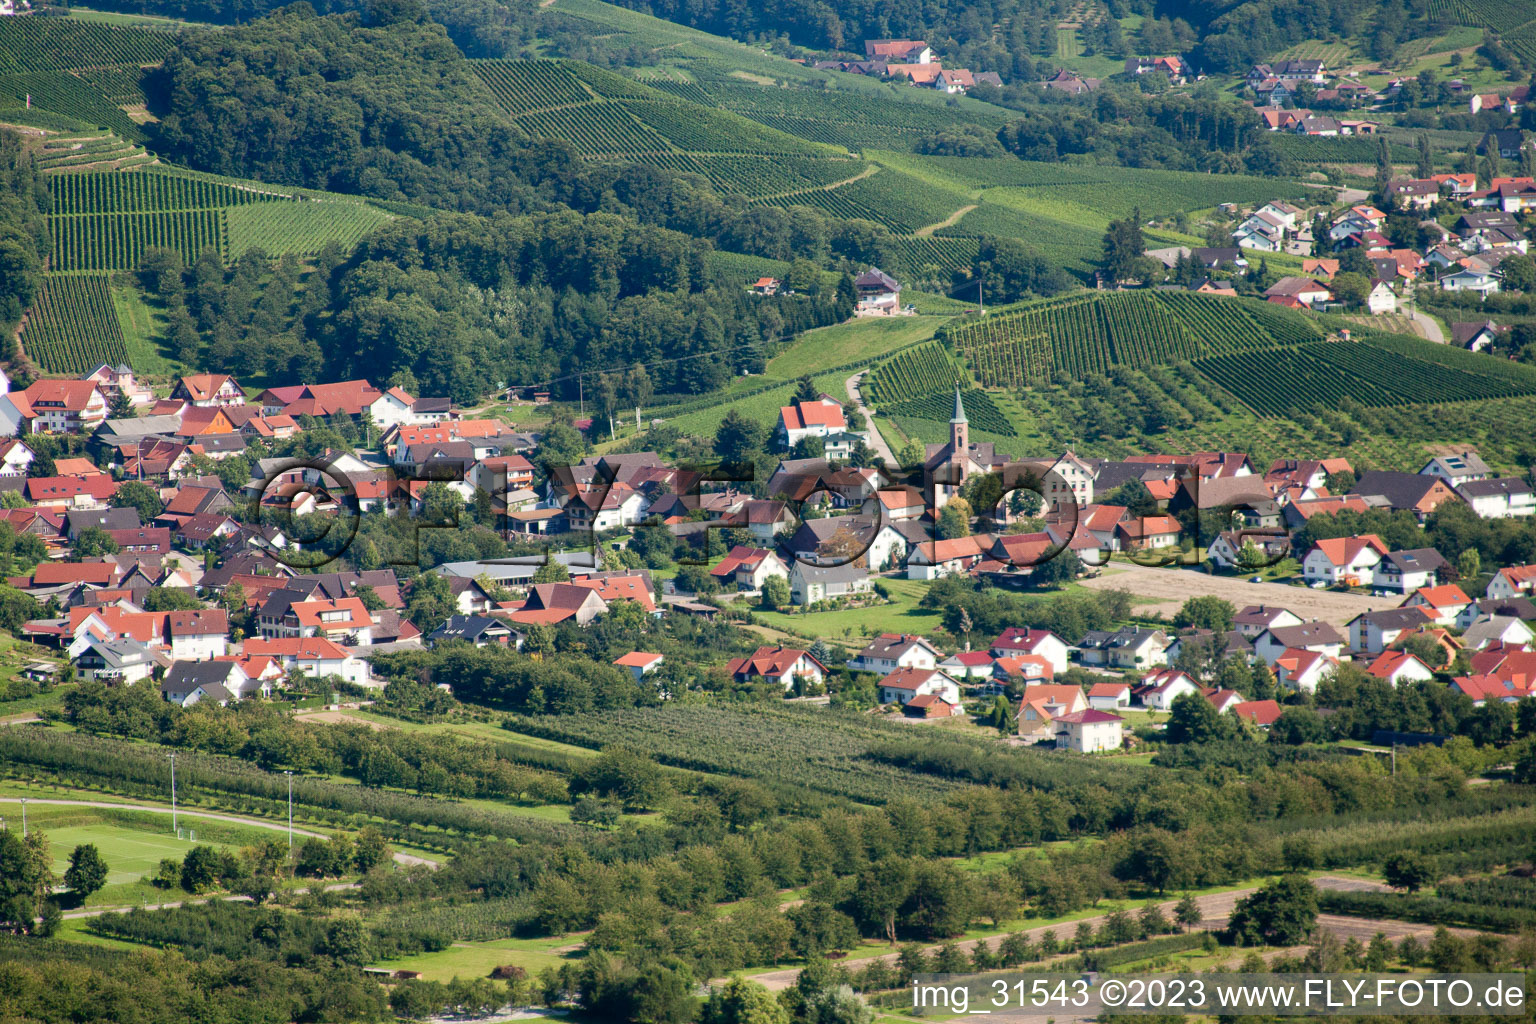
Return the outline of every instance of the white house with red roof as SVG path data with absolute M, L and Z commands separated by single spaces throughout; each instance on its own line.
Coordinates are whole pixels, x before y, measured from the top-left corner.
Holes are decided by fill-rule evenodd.
M 1395 688 L 1404 682 L 1417 681 L 1427 681 L 1433 678 L 1433 671 L 1413 654 L 1399 650 L 1387 650 L 1378 655 L 1365 670 L 1369 675 L 1387 682 Z
M 780 684 L 787 691 L 794 687 L 797 679 L 819 685 L 825 678 L 825 667 L 806 650 L 778 645 L 765 645 L 758 648 L 752 655 L 733 659 L 726 664 L 727 673 L 737 682 L 748 682 L 759 679 Z
M 1480 707 L 1491 701 L 1505 703 L 1513 703 L 1533 695 L 1530 681 L 1523 677 L 1518 679 L 1504 678 L 1490 674 L 1476 674 L 1456 677 L 1451 684 L 1453 689 L 1471 698 L 1475 707 Z
M 639 682 L 643 677 L 659 668 L 664 661 L 664 656 L 658 653 L 631 651 L 614 660 L 612 664 L 629 670 L 634 676 Z
M 788 569 L 776 553 L 771 550 L 737 545 L 711 570 L 711 575 L 723 586 L 735 586 L 737 590 L 748 591 L 760 590 L 767 579 L 777 576 L 788 580 Z
M 1232 707 L 1231 712 L 1234 716 L 1253 722 L 1262 729 L 1268 729 L 1280 716 L 1283 711 L 1276 700 L 1262 700 L 1240 702 Z
M 12 477 L 17 476 L 24 477 L 35 456 L 31 449 L 17 437 L 10 437 L 0 440 L 0 476 Z
M 1280 685 L 1309 693 L 1315 692 L 1319 684 L 1337 669 L 1339 662 L 1337 658 L 1327 653 L 1300 648 L 1286 649 L 1275 661 L 1273 668 Z
M 969 679 L 990 680 L 994 678 L 995 660 L 988 651 L 960 651 L 941 661 L 937 667 L 951 676 L 962 681 Z
M 960 688 L 957 682 L 946 673 L 936 668 L 900 668 L 883 677 L 877 685 L 880 703 L 906 705 L 914 698 L 927 693 L 941 697 L 951 704 L 959 705 L 961 700 Z
M 12 391 L 0 396 L 0 435 L 14 436 L 32 433 L 89 433 L 106 420 L 109 407 L 107 400 L 92 381 L 45 379 L 35 382 L 23 391 Z
M 259 625 L 263 634 L 272 638 L 295 637 L 319 637 L 349 646 L 371 644 L 372 619 L 360 598 L 346 597 L 333 600 L 325 599 L 303 600 L 288 602 L 286 598 L 279 599 L 286 604 L 279 615 L 269 615 L 267 606 L 263 607 Z
M 1220 714 L 1228 713 L 1238 704 L 1242 702 L 1242 696 L 1234 690 L 1211 687 L 1202 689 L 1202 694 L 1206 699 L 1216 710 Z
M 174 400 L 185 401 L 196 407 L 205 408 L 224 406 L 242 406 L 246 403 L 244 391 L 232 376 L 224 374 L 195 374 L 181 377 L 169 396 Z
M 1066 672 L 1071 648 L 1066 642 L 1049 630 L 1020 627 L 1007 627 L 993 640 L 990 649 L 992 654 L 998 657 L 1022 654 L 1037 654 L 1046 658 L 1056 673 Z
M 786 449 L 790 448 L 800 440 L 809 437 L 825 437 L 831 434 L 844 432 L 848 429 L 841 403 L 824 396 L 814 401 L 797 401 L 791 405 L 781 407 L 775 437 L 780 447 Z
M 1134 695 L 1146 709 L 1156 711 L 1168 712 L 1177 698 L 1189 694 L 1202 694 L 1202 689 L 1189 674 L 1177 669 L 1163 669 L 1142 675 L 1139 686 L 1134 689 Z
M 1057 717 L 1054 721 L 1056 747 L 1086 754 L 1117 750 L 1123 745 L 1123 719 L 1111 712 L 1091 708 Z
M 1503 568 L 1497 571 L 1485 590 L 1486 597 L 1503 599 L 1530 595 L 1536 588 L 1536 565 L 1524 565 Z
M 353 649 L 320 637 L 288 637 L 275 639 L 251 638 L 244 643 L 242 652 L 246 658 L 267 657 L 279 664 L 285 672 L 294 671 L 313 678 L 335 675 L 348 682 L 363 686 L 376 685 L 368 662 L 353 655 Z
M 1005 687 L 1012 681 L 1022 681 L 1026 686 L 1048 683 L 1054 679 L 1055 673 L 1054 667 L 1044 655 L 1006 655 L 995 658 L 993 662 L 993 679 L 999 685 Z
M 1322 582 L 1331 585 L 1369 586 L 1373 581 L 1376 567 L 1388 553 L 1387 545 L 1375 533 L 1360 536 L 1323 539 L 1318 541 L 1303 559 L 1303 575 L 1307 582 Z
M 1456 584 L 1442 584 L 1435 586 L 1428 586 L 1418 589 L 1406 599 L 1401 607 L 1422 608 L 1429 614 L 1436 625 L 1453 626 L 1462 612 L 1472 603 L 1472 599 Z

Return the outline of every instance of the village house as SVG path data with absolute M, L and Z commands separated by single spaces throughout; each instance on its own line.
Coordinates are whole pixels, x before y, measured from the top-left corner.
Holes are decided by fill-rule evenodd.
M 1129 708 L 1131 701 L 1132 687 L 1126 682 L 1102 682 L 1093 684 L 1088 691 L 1087 701 L 1092 710 L 1111 711 Z
M 1536 564 L 1506 567 L 1499 569 L 1490 581 L 1485 591 L 1486 597 L 1505 599 L 1531 594 L 1536 588 Z
M 1339 663 L 1338 657 L 1323 652 L 1297 648 L 1282 651 L 1271 666 L 1276 675 L 1277 682 L 1283 687 L 1313 694 L 1321 682 L 1333 674 Z
M 858 275 L 854 281 L 858 308 L 865 311 L 886 312 L 896 312 L 900 307 L 900 298 L 901 286 L 897 280 L 877 268 L 871 268 Z
M 1139 686 L 1133 688 L 1133 698 L 1148 710 L 1165 712 L 1171 710 L 1174 701 L 1180 696 L 1201 693 L 1201 688 L 1191 676 L 1180 670 L 1166 669 L 1142 675 Z
M 789 575 L 793 604 L 803 606 L 839 597 L 846 597 L 869 592 L 874 588 L 867 567 L 853 563 L 820 566 L 807 564 L 797 559 L 791 566 Z
M 1372 586 L 1407 594 L 1425 587 L 1432 587 L 1449 567 L 1443 556 L 1432 548 L 1388 552 L 1374 568 Z
M 477 647 L 500 646 L 511 646 L 520 650 L 523 637 L 510 628 L 504 620 L 488 616 L 455 614 L 450 616 L 425 638 L 431 647 L 449 641 L 462 641 Z
M 1395 688 L 1405 682 L 1428 681 L 1434 677 L 1430 668 L 1412 654 L 1399 650 L 1388 650 L 1381 653 L 1364 669 L 1369 675 L 1387 682 Z
M 1122 669 L 1142 670 L 1166 663 L 1166 650 L 1171 642 L 1164 632 L 1136 627 L 1123 627 L 1113 632 L 1089 631 L 1076 645 L 1082 665 Z
M 1375 498 L 1395 511 L 1411 511 L 1422 524 L 1433 511 L 1445 502 L 1459 500 L 1452 487 L 1434 475 L 1373 470 L 1363 473 L 1356 482 L 1353 493 L 1365 499 Z
M 107 419 L 108 401 L 90 380 L 39 379 L 24 390 L 0 394 L 0 435 L 13 436 L 34 433 L 90 433 Z
M 841 404 L 825 395 L 814 401 L 797 401 L 792 405 L 781 407 L 775 434 L 775 439 L 780 448 L 787 450 L 804 438 L 813 437 L 824 438 L 834 433 L 847 432 L 847 424 Z
M 1018 627 L 1008 627 L 991 642 L 989 650 L 997 658 L 1022 655 L 1036 655 L 1045 658 L 1055 673 L 1064 673 L 1067 669 L 1071 648 L 1065 641 L 1049 630 Z
M 736 682 L 745 683 L 758 679 L 781 685 L 786 692 L 793 689 L 798 681 L 816 686 L 823 684 L 826 672 L 825 666 L 806 650 L 779 645 L 759 646 L 752 655 L 730 660 L 726 667 L 727 674 Z
M 1256 655 L 1273 669 L 1280 656 L 1291 649 L 1312 651 L 1325 654 L 1337 660 L 1342 654 L 1346 641 L 1333 626 L 1320 620 L 1314 620 L 1295 625 L 1268 628 L 1255 639 L 1254 648 Z
M 1401 607 L 1422 609 L 1431 616 L 1436 625 L 1449 627 L 1455 624 L 1464 610 L 1474 603 L 1458 584 L 1445 584 L 1424 586 L 1412 593 Z
M 941 652 L 924 638 L 911 634 L 885 633 L 874 639 L 861 651 L 846 663 L 850 671 L 867 671 L 885 675 L 902 668 L 934 669 L 942 657 Z
M 1055 719 L 1056 737 L 1055 742 L 1058 749 L 1064 749 L 1086 754 L 1117 750 L 1123 745 L 1123 719 L 1111 712 L 1094 709 L 1088 709 L 1061 716 Z
M 897 669 L 882 678 L 877 685 L 880 703 L 906 705 L 915 698 L 929 694 L 936 695 L 955 707 L 960 707 L 961 695 L 959 684 L 945 673 L 935 668 L 923 668 L 911 667 Z
M 1351 648 L 1356 651 L 1377 655 L 1394 644 L 1407 633 L 1417 630 L 1434 622 L 1433 616 L 1428 610 L 1418 607 L 1401 607 L 1360 614 L 1350 621 L 1346 627 Z
M 1375 534 L 1319 540 L 1303 559 L 1303 575 L 1307 582 L 1322 582 L 1328 585 L 1369 586 L 1373 583 L 1377 566 L 1388 552 L 1386 544 Z
M 789 570 L 773 550 L 736 546 L 711 570 L 711 575 L 723 585 L 733 586 L 741 591 L 759 591 L 768 578 L 776 576 L 788 580 Z

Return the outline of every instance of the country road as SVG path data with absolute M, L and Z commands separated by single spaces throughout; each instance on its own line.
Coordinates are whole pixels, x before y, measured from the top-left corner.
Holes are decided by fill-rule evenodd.
M 845 390 L 850 400 L 865 420 L 869 437 L 869 444 L 879 458 L 888 466 L 898 469 L 898 461 L 876 425 L 872 414 L 863 401 L 859 385 L 867 369 L 855 373 L 845 381 Z
M 172 814 L 172 809 L 166 805 L 158 805 L 101 801 L 90 801 L 27 797 L 27 805 L 70 806 L 97 809 L 122 810 L 133 810 L 168 815 Z M 286 823 L 213 812 L 177 808 L 175 813 L 179 816 L 221 821 L 284 832 L 289 831 Z M 394 860 L 403 866 L 422 864 L 437 867 L 436 861 L 396 851 L 393 855 Z M 296 827 L 292 831 L 295 836 L 329 839 L 326 834 Z M 0 798 L 0 804 L 19 804 L 22 798 L 16 797 Z
M 1155 568 L 1117 560 L 1106 566 L 1100 576 L 1081 580 L 1082 586 L 1099 590 L 1122 589 L 1147 600 L 1136 602 L 1137 607 L 1170 616 L 1190 597 L 1212 595 L 1227 600 L 1240 610 L 1247 605 L 1264 605 L 1288 609 L 1305 620 L 1320 619 L 1341 628 L 1359 614 L 1399 606 L 1401 597 L 1381 598 L 1274 583 L 1249 583 L 1246 577 L 1214 575 L 1191 569 Z
M 1447 340 L 1438 322 L 1432 317 L 1422 312 L 1413 311 L 1409 314 L 1414 323 L 1420 327 L 1426 340 L 1440 344 L 1445 344 Z
M 1224 927 L 1238 900 L 1256 890 L 1251 887 L 1197 897 L 1205 927 Z M 1336 891 L 1383 891 L 1388 888 L 1380 883 L 1337 876 L 1321 876 L 1312 880 L 1318 888 Z M 1108 915 L 1100 915 L 1055 925 L 1038 927 L 1022 933 L 1033 943 L 1037 943 L 1047 930 L 1053 932 L 1058 940 L 1067 939 L 1084 920 L 1096 929 L 1103 924 Z M 793 985 L 800 971 L 793 968 L 753 975 L 751 979 L 774 991 L 785 989 Z M 841 961 L 842 966 L 854 971 L 876 960 L 896 961 L 898 954 L 891 953 L 874 957 Z M 994 949 L 1002 943 L 1003 935 L 954 943 L 959 949 L 968 952 L 982 942 Z M 1394 922 L 1374 922 L 1365 934 L 1366 940 L 1389 923 L 1433 933 L 1433 927 Z M 1364 927 L 1367 923 L 1351 918 L 1337 918 L 1333 915 L 1322 915 L 1320 923 L 1326 918 L 1340 928 Z M 1170 920 L 1178 901 L 1169 901 L 1159 905 Z M 935 944 L 926 950 L 931 953 L 940 948 Z M 1340 936 L 1346 940 L 1352 932 Z

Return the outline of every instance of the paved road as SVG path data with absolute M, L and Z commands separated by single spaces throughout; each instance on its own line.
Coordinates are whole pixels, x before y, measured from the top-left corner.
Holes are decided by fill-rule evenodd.
M 1246 577 L 1211 575 L 1192 569 L 1156 568 L 1115 560 L 1097 577 L 1081 580 L 1085 587 L 1103 590 L 1121 589 L 1152 600 L 1137 606 L 1170 616 L 1190 597 L 1213 595 L 1227 600 L 1240 610 L 1247 605 L 1263 604 L 1288 609 L 1305 620 L 1320 619 L 1341 627 L 1359 614 L 1399 606 L 1402 597 L 1381 598 L 1274 583 L 1248 583 Z
M 169 815 L 173 813 L 169 806 L 103 801 L 89 801 L 27 797 L 28 805 L 71 806 L 99 809 L 132 810 Z M 284 832 L 288 830 L 287 822 L 277 822 L 228 814 L 178 808 L 175 813 L 182 816 L 215 820 Z M 402 865 L 426 864 L 436 868 L 438 862 L 397 851 L 393 856 L 396 862 Z M 327 834 L 295 827 L 292 834 L 305 837 L 330 838 Z M 20 797 L 5 797 L 0 803 L 20 803 Z
M 872 414 L 863 401 L 859 387 L 866 370 L 860 370 L 845 381 L 845 390 L 850 400 L 865 419 L 868 430 L 870 446 L 884 463 L 891 467 L 898 467 L 898 461 L 876 425 Z
M 1224 927 L 1237 901 L 1256 890 L 1250 887 L 1196 897 L 1202 913 L 1202 926 L 1214 929 Z M 1334 876 L 1322 876 L 1312 880 L 1318 888 L 1341 891 L 1386 890 L 1385 885 L 1364 880 Z M 752 976 L 753 980 L 774 991 L 785 989 L 793 985 L 799 973 L 799 969 L 786 969 Z M 1071 938 L 1081 921 L 1074 921 L 1052 926 L 1035 928 L 1024 933 L 1032 943 L 1037 943 L 1046 931 L 1053 932 L 1058 941 Z M 855 972 L 876 959 L 894 963 L 899 954 L 893 953 L 874 957 L 843 961 L 841 965 Z M 967 953 L 981 943 L 995 950 L 1005 937 L 1000 935 L 981 939 L 964 941 L 954 944 Z M 1171 919 L 1178 901 L 1169 901 L 1160 905 L 1166 917 Z M 1107 914 L 1081 919 L 1096 928 L 1104 924 Z M 1368 938 L 1381 928 L 1374 928 L 1364 936 Z M 927 948 L 930 954 L 940 948 L 936 945 Z M 1356 919 L 1339 919 L 1355 923 Z
M 1442 329 L 1437 321 L 1429 315 L 1419 311 L 1415 311 L 1410 314 L 1412 319 L 1420 328 L 1423 335 L 1426 339 L 1439 344 L 1445 344 L 1447 340 Z

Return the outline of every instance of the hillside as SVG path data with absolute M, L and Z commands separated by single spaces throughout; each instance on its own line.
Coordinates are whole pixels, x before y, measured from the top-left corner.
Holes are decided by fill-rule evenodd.
M 1437 345 L 1419 339 L 1357 330 L 1352 341 L 1337 341 L 1315 318 L 1259 302 L 1178 292 L 1137 291 L 1080 295 L 991 310 L 986 317 L 952 320 L 938 332 L 941 341 L 902 351 L 874 368 L 867 386 L 882 426 L 925 441 L 944 439 L 954 380 L 969 379 L 966 406 L 975 430 L 1016 454 L 1075 447 L 1084 453 L 1111 456 L 1141 451 L 1241 450 L 1267 457 L 1318 455 L 1341 444 L 1358 447 L 1373 465 L 1403 467 L 1422 457 L 1425 443 L 1476 436 L 1485 453 L 1507 464 L 1515 462 L 1520 442 L 1509 426 L 1536 409 L 1536 369 Z

